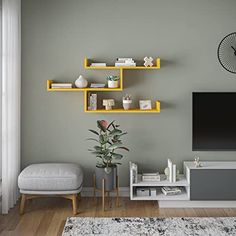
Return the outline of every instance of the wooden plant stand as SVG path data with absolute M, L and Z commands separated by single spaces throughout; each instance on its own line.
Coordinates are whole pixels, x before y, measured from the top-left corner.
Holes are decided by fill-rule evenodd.
M 105 186 L 106 181 L 103 177 L 102 182 L 102 189 L 100 189 L 96 188 L 96 178 L 94 173 L 93 178 L 94 195 L 94 200 L 96 200 L 96 191 L 97 191 L 102 193 L 102 210 L 105 211 L 105 198 L 107 194 L 108 198 L 110 196 L 110 192 L 116 192 L 116 205 L 118 208 L 119 204 L 119 178 L 120 177 L 116 176 L 116 188 L 111 190 L 106 190 L 105 188 L 106 184 Z

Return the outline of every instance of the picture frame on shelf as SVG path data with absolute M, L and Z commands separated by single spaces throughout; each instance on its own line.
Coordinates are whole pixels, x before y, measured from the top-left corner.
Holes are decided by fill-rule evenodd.
M 152 105 L 151 100 L 140 100 L 139 102 L 140 110 L 148 110 L 152 109 Z

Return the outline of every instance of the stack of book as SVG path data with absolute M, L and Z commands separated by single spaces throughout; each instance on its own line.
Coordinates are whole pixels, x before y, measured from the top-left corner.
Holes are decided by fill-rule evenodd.
M 72 83 L 52 83 L 51 86 L 52 89 L 61 88 L 72 88 Z
M 105 86 L 105 84 L 103 83 L 91 83 L 90 87 L 93 88 L 104 88 Z
M 93 67 L 97 67 L 104 66 L 105 68 L 106 64 L 107 63 L 91 63 L 91 65 L 89 66 Z
M 135 61 L 131 58 L 117 58 L 117 61 L 115 62 L 115 66 L 119 66 L 117 67 L 122 66 L 136 66 L 136 65 Z
M 153 173 L 143 173 L 142 176 L 142 181 L 146 182 L 150 182 L 161 181 L 160 174 L 157 172 Z
M 168 195 L 174 195 L 181 194 L 182 191 L 181 190 L 179 187 L 162 187 L 161 189 L 163 193 L 163 194 L 167 196 Z

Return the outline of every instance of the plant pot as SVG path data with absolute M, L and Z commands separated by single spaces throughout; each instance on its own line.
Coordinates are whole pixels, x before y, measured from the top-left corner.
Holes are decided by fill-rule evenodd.
M 111 88 L 118 88 L 119 84 L 118 81 L 114 81 L 108 80 L 108 87 Z
M 95 172 L 96 184 L 96 188 L 101 189 L 102 189 L 102 180 L 105 179 L 105 189 L 106 191 L 110 191 L 116 188 L 116 182 L 117 170 L 117 166 L 113 166 L 115 167 L 108 167 L 110 168 L 110 172 L 108 174 L 105 168 L 101 167 L 96 167 Z
M 128 110 L 131 109 L 132 100 L 123 100 L 123 106 L 124 110 Z

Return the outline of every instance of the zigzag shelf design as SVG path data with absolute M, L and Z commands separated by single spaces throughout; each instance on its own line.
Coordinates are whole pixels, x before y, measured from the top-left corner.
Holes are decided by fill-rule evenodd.
M 121 108 L 117 109 L 108 110 L 102 109 L 92 110 L 88 110 L 88 92 L 96 92 L 101 91 L 99 92 L 116 91 L 122 91 L 123 89 L 123 71 L 126 70 L 147 70 L 160 69 L 160 58 L 156 58 L 156 63 L 157 64 L 152 67 L 138 66 L 134 67 L 126 66 L 121 67 L 111 66 L 100 66 L 98 67 L 90 66 L 91 63 L 89 59 L 85 58 L 84 61 L 84 68 L 88 69 L 101 70 L 99 69 L 108 70 L 119 70 L 120 86 L 119 88 L 55 88 L 51 88 L 51 84 L 53 83 L 53 80 L 47 80 L 47 91 L 52 92 L 84 92 L 84 112 L 93 113 L 160 113 L 160 101 L 156 101 L 156 105 L 155 109 L 145 110 L 135 109 L 125 110 Z

